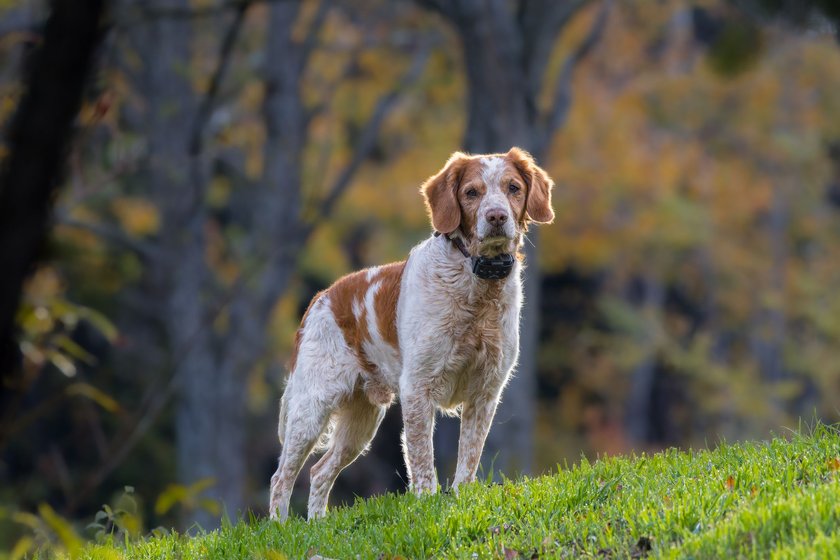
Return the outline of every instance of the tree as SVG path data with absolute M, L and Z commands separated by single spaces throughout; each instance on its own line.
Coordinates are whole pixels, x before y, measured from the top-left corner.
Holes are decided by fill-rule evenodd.
M 51 12 L 44 29 L 43 40 L 32 54 L 25 80 L 25 91 L 8 130 L 7 147 L 9 151 L 0 174 L 0 268 L 4 271 L 0 280 L 0 407 L 3 411 L 0 426 L 0 439 L 2 439 L 2 425 L 16 414 L 15 398 L 20 389 L 20 380 L 15 373 L 20 368 L 14 321 L 20 303 L 22 286 L 40 256 L 50 224 L 49 216 L 54 196 L 62 181 L 66 155 L 73 136 L 75 120 L 82 102 L 84 90 L 95 64 L 97 50 L 105 34 L 107 21 L 105 12 L 107 3 L 102 0 L 85 0 L 81 2 L 55 0 L 51 5 Z
M 588 4 L 584 1 L 521 0 L 514 2 L 499 0 L 417 0 L 420 4 L 440 14 L 454 27 L 461 42 L 467 79 L 466 105 L 468 118 L 462 146 L 468 151 L 478 153 L 505 152 L 513 145 L 530 151 L 542 165 L 554 134 L 563 126 L 571 103 L 573 72 L 597 43 L 606 25 L 609 2 L 603 3 L 586 36 L 565 59 L 553 85 L 549 86 L 549 64 L 556 41 L 574 17 Z M 524 283 L 525 301 L 522 317 L 520 359 L 516 375 L 506 389 L 487 443 L 485 462 L 507 473 L 530 470 L 533 453 L 534 403 L 536 388 L 536 357 L 539 334 L 539 275 L 536 248 L 536 233 L 531 231 L 526 248 L 528 266 Z M 458 446 L 452 442 L 454 429 L 443 426 L 439 431 L 443 440 L 439 456 Z M 541 103 L 541 93 L 551 88 L 549 104 Z M 444 456 L 443 464 L 453 462 Z
M 212 147 L 209 121 L 225 107 L 218 96 L 226 76 L 241 27 L 254 2 L 235 3 L 222 38 L 215 70 L 203 99 L 197 97 L 188 74 L 195 16 L 186 0 L 170 0 L 144 12 L 148 20 L 135 40 L 148 64 L 138 82 L 150 110 L 144 122 L 149 140 L 144 182 L 163 219 L 152 248 L 143 252 L 146 263 L 145 298 L 163 330 L 168 348 L 171 378 L 147 411 L 159 415 L 170 395 L 177 394 L 176 430 L 179 480 L 185 485 L 212 478 L 207 496 L 222 502 L 231 516 L 244 509 L 248 459 L 245 449 L 247 375 L 268 357 L 266 330 L 276 301 L 288 288 L 299 257 L 320 220 L 328 216 L 374 148 L 380 128 L 404 91 L 422 74 L 426 49 L 419 49 L 398 83 L 380 96 L 367 120 L 362 124 L 351 155 L 317 205 L 315 216 L 303 213 L 303 153 L 309 141 L 311 119 L 330 102 L 329 96 L 314 103 L 304 101 L 305 74 L 333 3 L 327 2 L 267 2 L 268 24 L 264 63 L 259 72 L 264 92 L 262 111 L 265 134 L 261 174 L 253 180 L 238 167 L 241 153 L 232 158 Z M 233 183 L 223 225 L 205 201 L 212 179 L 219 177 L 222 168 Z M 207 259 L 208 250 L 220 248 L 225 262 L 237 272 L 233 279 L 225 278 Z M 219 520 L 205 511 L 190 519 L 209 529 Z M 222 235 L 209 240 L 208 227 L 222 231 Z M 299 24 L 307 27 L 301 38 L 295 30 Z

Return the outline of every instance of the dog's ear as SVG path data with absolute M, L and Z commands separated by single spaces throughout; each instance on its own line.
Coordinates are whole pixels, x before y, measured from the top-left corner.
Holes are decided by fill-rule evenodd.
M 468 156 L 460 152 L 455 152 L 440 171 L 425 182 L 421 188 L 434 229 L 442 234 L 448 234 L 456 230 L 460 226 L 461 212 L 457 197 L 457 190 L 464 171 L 465 166 L 468 161 Z
M 526 210 L 528 217 L 531 221 L 539 223 L 551 223 L 555 216 L 551 204 L 551 192 L 555 184 L 544 169 L 538 166 L 530 154 L 523 150 L 513 146 L 506 156 L 517 169 L 529 188 Z

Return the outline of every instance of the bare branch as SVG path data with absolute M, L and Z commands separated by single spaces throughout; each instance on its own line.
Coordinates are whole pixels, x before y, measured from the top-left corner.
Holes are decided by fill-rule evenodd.
M 353 178 L 360 167 L 369 156 L 375 146 L 382 124 L 397 102 L 401 93 L 419 79 L 425 67 L 431 50 L 428 45 L 424 45 L 417 53 L 409 69 L 399 82 L 394 89 L 380 97 L 370 118 L 363 128 L 353 156 L 329 189 L 326 196 L 319 206 L 318 215 L 322 217 L 328 216 L 332 211 L 336 203 L 349 186 Z
M 435 11 L 446 17 L 451 19 L 454 14 L 454 8 L 453 4 L 457 3 L 450 0 L 416 0 L 416 3 L 421 6 L 432 11 Z
M 230 0 L 210 7 L 199 9 L 194 9 L 177 7 L 149 6 L 145 1 L 141 0 L 140 5 L 138 10 L 144 19 L 148 20 L 161 19 L 184 19 L 210 17 L 220 15 L 232 10 L 240 10 L 253 2 L 253 0 Z
M 107 459 L 97 470 L 90 474 L 82 484 L 71 502 L 71 506 L 79 502 L 93 490 L 99 487 L 109 474 L 122 463 L 128 454 L 153 425 L 174 393 L 180 377 L 177 372 L 162 391 L 156 394 L 154 399 L 145 410 L 137 423 L 133 424 L 133 428 L 115 441 L 119 441 L 119 445 L 107 454 Z
M 208 311 L 201 327 L 189 336 L 184 350 L 171 366 L 174 373 L 163 386 L 157 385 L 147 393 L 138 409 L 137 422 L 129 425 L 115 442 L 106 462 L 88 476 L 75 496 L 77 502 L 101 484 L 109 474 L 123 462 L 129 453 L 154 424 L 175 394 L 178 385 L 184 374 L 181 365 L 189 351 L 195 344 L 202 330 L 212 323 L 239 296 L 246 285 L 262 268 L 264 262 L 258 261 L 243 270 L 230 288 L 213 309 Z M 400 94 L 420 77 L 431 50 L 431 45 L 425 45 L 416 55 L 410 68 L 394 89 L 380 98 L 369 121 L 365 126 L 356 150 L 351 160 L 333 184 L 326 198 L 319 207 L 322 215 L 328 215 L 350 183 L 353 176 L 372 150 L 382 124 L 396 103 Z M 307 227 L 295 232 L 295 238 L 287 240 L 291 246 L 302 245 L 314 229 L 315 222 L 311 222 Z M 286 244 L 275 244 L 273 252 L 285 251 Z M 267 255 L 266 260 L 271 260 L 277 255 Z
M 236 13 L 221 43 L 217 68 L 212 77 L 208 90 L 203 99 L 194 122 L 190 143 L 190 155 L 196 156 L 203 151 L 203 140 L 204 130 L 213 112 L 220 87 L 229 66 L 231 55 L 248 9 L 253 4 L 252 0 L 246 0 L 238 3 Z
M 152 23 L 158 20 L 184 20 L 189 19 L 194 20 L 207 19 L 224 15 L 232 11 L 239 11 L 242 7 L 260 3 L 287 2 L 299 2 L 303 0 L 227 0 L 215 5 L 199 8 L 172 6 L 155 6 L 153 2 L 145 0 L 139 0 L 129 5 L 120 7 L 116 10 L 113 20 L 115 28 L 124 30 L 139 25 Z
M 612 4 L 612 0 L 604 0 L 598 13 L 589 31 L 583 40 L 565 60 L 558 76 L 554 92 L 554 103 L 542 120 L 543 126 L 543 133 L 539 145 L 541 149 L 547 148 L 554 132 L 560 128 L 566 120 L 571 105 L 572 91 L 572 80 L 574 72 L 581 61 L 587 56 L 602 37 Z
M 330 4 L 330 0 L 321 0 L 321 1 L 311 23 L 305 40 L 301 47 L 300 62 L 300 67 L 301 71 L 306 68 L 311 55 L 317 45 L 318 38 L 325 22 L 329 10 Z
M 591 0 L 572 0 L 559 4 L 554 0 L 523 0 L 520 5 L 517 21 L 523 41 L 522 56 L 529 102 L 534 115 L 538 112 L 537 99 L 549 59 L 559 33 Z
M 132 237 L 117 228 L 112 228 L 105 225 L 77 220 L 66 216 L 58 215 L 56 219 L 57 224 L 72 228 L 89 232 L 103 239 L 117 244 L 132 251 L 142 257 L 148 259 L 154 258 L 160 256 L 161 250 L 153 245 L 142 241 Z

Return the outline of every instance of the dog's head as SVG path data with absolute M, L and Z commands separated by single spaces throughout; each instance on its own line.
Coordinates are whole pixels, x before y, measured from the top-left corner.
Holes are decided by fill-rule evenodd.
M 447 235 L 459 229 L 472 253 L 487 256 L 516 252 L 529 222 L 550 223 L 555 218 L 551 205 L 551 193 L 554 183 L 545 171 L 537 165 L 527 152 L 515 147 L 505 154 L 469 155 L 459 152 L 452 155 L 441 171 L 427 180 L 421 187 L 434 229 Z

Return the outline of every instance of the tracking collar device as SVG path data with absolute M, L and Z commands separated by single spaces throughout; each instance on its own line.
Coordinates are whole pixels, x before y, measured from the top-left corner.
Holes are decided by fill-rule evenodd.
M 491 280 L 498 280 L 506 278 L 513 269 L 515 261 L 514 256 L 506 253 L 498 255 L 494 257 L 476 256 L 472 256 L 467 250 L 462 240 L 458 237 L 449 237 L 449 235 L 444 235 L 444 237 L 454 244 L 465 257 L 471 260 L 472 270 L 473 274 L 482 279 Z M 435 236 L 441 235 L 441 233 L 436 231 Z
M 495 257 L 471 256 L 472 266 L 472 272 L 481 279 L 494 280 L 504 279 L 509 275 L 513 268 L 515 260 L 512 254 L 501 254 Z

